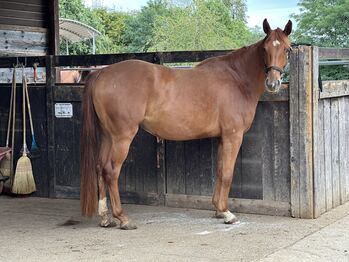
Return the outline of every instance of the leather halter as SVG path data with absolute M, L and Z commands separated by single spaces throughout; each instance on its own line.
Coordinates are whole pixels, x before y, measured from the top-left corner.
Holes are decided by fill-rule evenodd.
M 284 72 L 284 70 L 279 67 L 275 66 L 271 66 L 267 67 L 265 64 L 265 73 L 268 74 L 268 72 L 272 70 L 276 70 L 276 71 L 280 72 L 281 76 Z

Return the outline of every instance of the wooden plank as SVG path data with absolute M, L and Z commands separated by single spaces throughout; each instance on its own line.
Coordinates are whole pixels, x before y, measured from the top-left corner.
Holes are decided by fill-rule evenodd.
M 349 96 L 349 80 L 334 80 L 332 81 L 323 81 L 323 89 L 321 93 L 320 92 L 320 97 L 321 99 L 332 98 L 336 97 Z
M 84 87 L 84 85 L 82 85 L 76 84 L 78 85 L 66 84 L 68 85 L 61 84 L 57 85 L 56 83 L 54 90 L 54 101 L 57 102 L 78 102 L 82 100 L 82 96 Z
M 139 132 L 141 136 L 140 135 L 141 140 L 137 146 L 137 154 L 135 160 L 136 160 L 135 164 L 137 168 L 138 175 L 136 178 L 137 181 L 139 176 L 143 176 L 144 185 L 143 188 L 144 192 L 149 193 L 159 193 L 159 186 L 165 187 L 164 186 L 165 181 L 158 181 L 163 177 L 159 177 L 159 171 L 157 167 L 157 160 L 158 146 L 156 137 L 141 129 Z M 160 168 L 164 169 L 164 165 L 160 164 Z M 160 163 L 163 162 L 163 158 L 162 158 Z
M 203 175 L 202 170 L 200 166 L 200 150 L 199 141 L 197 140 L 191 140 L 193 141 L 188 141 L 184 142 L 185 146 L 184 156 L 185 160 L 185 170 L 186 182 L 185 186 L 186 190 L 185 191 L 187 195 L 200 195 L 200 175 Z
M 339 121 L 339 113 L 338 115 L 339 107 L 338 98 L 333 98 L 335 99 L 331 99 L 331 138 L 327 138 L 332 140 L 331 141 L 331 156 L 332 170 L 331 168 L 332 176 L 332 199 L 333 207 L 337 207 L 340 203 L 340 184 L 339 156 L 339 129 L 338 131 L 339 124 L 338 119 Z
M 290 216 L 290 202 L 271 201 L 251 199 L 247 199 L 229 198 L 228 203 L 231 211 L 236 212 L 258 214 L 274 215 L 283 216 Z M 211 197 L 207 196 L 188 195 L 172 194 L 166 194 L 166 206 L 172 207 L 189 208 L 199 209 L 214 210 L 214 208 L 212 204 Z
M 39 21 L 43 21 L 45 17 L 45 12 L 24 10 L 7 9 L 3 7 L 0 10 L 0 16 L 4 18 L 11 18 L 27 20 Z
M 43 3 L 43 1 L 41 0 L 11 0 L 12 1 L 10 2 L 21 3 L 29 5 L 42 5 Z M 0 0 L 0 3 L 6 2 L 10 1 L 10 0 Z
M 289 177 L 290 171 L 289 164 L 289 136 L 288 113 L 288 105 L 284 103 L 277 103 L 274 111 L 273 118 L 274 139 L 273 148 L 274 162 L 273 160 L 274 168 L 274 174 L 273 178 L 274 182 L 275 201 L 287 202 L 290 201 L 290 182 Z
M 318 100 L 318 119 L 316 125 L 318 130 L 314 131 L 314 191 L 314 214 L 315 218 L 326 212 L 326 185 L 325 162 L 325 139 L 324 126 L 325 128 L 324 121 L 324 100 Z
M 338 121 L 339 125 L 338 132 L 339 130 L 339 173 L 340 177 L 339 181 L 340 191 L 340 204 L 344 204 L 346 202 L 347 188 L 347 184 L 349 180 L 348 163 L 348 154 L 349 154 L 347 146 L 348 142 L 347 142 L 349 135 L 349 129 L 347 128 L 348 124 L 348 112 L 346 112 L 346 102 L 349 102 L 349 97 L 340 97 L 339 100 L 339 117 Z
M 208 138 L 210 139 L 203 139 L 199 140 L 200 151 L 199 154 L 200 160 L 199 164 L 201 171 L 199 177 L 200 195 L 206 196 L 210 196 L 213 194 L 215 170 L 214 171 L 212 163 L 213 159 L 212 157 L 213 143 L 212 144 L 213 139 Z
M 37 32 L 48 33 L 48 29 L 47 28 L 35 27 L 17 25 L 12 25 L 0 24 L 0 29 L 3 30 L 19 31 L 32 32 Z
M 262 146 L 262 124 L 264 124 L 262 120 L 262 112 L 260 106 L 256 112 L 255 118 L 250 129 L 244 136 L 241 150 L 242 154 L 242 185 L 241 183 L 242 191 L 242 197 L 248 199 L 263 199 L 263 187 L 261 171 L 262 169 L 262 162 L 261 158 Z
M 313 89 L 313 133 L 314 139 L 313 148 L 314 170 L 314 217 L 319 217 L 326 210 L 325 193 L 325 182 L 323 174 L 321 169 L 323 160 L 321 157 L 323 152 L 322 149 L 323 143 L 323 117 L 323 108 L 322 104 L 323 103 L 319 104 L 319 93 L 320 93 L 318 80 L 319 74 L 319 66 L 318 51 L 318 47 L 313 47 L 313 66 L 312 70 L 313 76 L 313 83 L 312 81 Z
M 125 191 L 127 192 L 120 192 L 120 194 L 121 202 L 124 204 L 137 204 L 146 205 L 157 206 L 161 204 L 161 202 L 157 193 L 153 193 L 135 192 L 129 192 Z
M 299 123 L 299 61 L 300 57 L 298 48 L 294 48 L 290 55 L 290 84 L 289 88 L 290 102 L 290 148 L 291 186 L 291 213 L 293 217 L 300 217 L 300 186 L 299 153 L 300 148 L 299 147 L 300 133 L 299 126 L 298 121 Z
M 60 186 L 56 185 L 55 188 L 55 197 L 58 198 L 79 199 L 78 198 L 80 197 L 80 188 L 78 187 L 64 186 Z
M 184 142 L 166 141 L 166 157 L 165 155 L 166 161 L 166 171 L 167 189 L 167 193 L 176 194 L 185 194 L 185 169 L 184 146 Z
M 320 60 L 329 59 L 348 59 L 349 57 L 349 48 L 319 48 L 319 58 Z
M 333 206 L 332 197 L 332 187 L 333 189 L 332 180 L 332 162 L 331 156 L 332 154 L 331 149 L 332 151 L 331 144 L 331 135 L 332 137 L 331 130 L 331 102 L 329 99 L 325 99 L 327 100 L 324 100 L 324 134 L 325 156 L 325 167 L 326 195 L 326 211 L 327 211 L 331 210 Z
M 1 16 L 0 19 L 0 23 L 2 24 L 18 26 L 22 26 L 37 27 L 47 28 L 47 22 L 45 18 L 39 20 L 34 19 L 30 19 L 18 18 L 7 16 Z
M 53 65 L 53 56 L 46 56 L 46 77 L 47 81 L 46 86 L 46 99 L 47 121 L 47 126 L 48 148 L 48 162 L 46 167 L 49 178 L 49 197 L 55 197 L 56 192 L 55 191 L 56 178 L 55 155 L 55 138 L 54 134 L 55 129 L 54 107 L 53 91 L 55 83 L 55 73 Z

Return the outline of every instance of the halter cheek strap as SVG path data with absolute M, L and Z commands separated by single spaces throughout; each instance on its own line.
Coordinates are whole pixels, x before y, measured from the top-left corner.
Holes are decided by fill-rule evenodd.
M 277 70 L 276 71 L 280 72 L 281 76 L 284 72 L 284 70 L 279 67 L 275 66 L 268 66 L 270 67 L 265 66 L 265 71 L 266 75 L 269 71 L 273 70 Z

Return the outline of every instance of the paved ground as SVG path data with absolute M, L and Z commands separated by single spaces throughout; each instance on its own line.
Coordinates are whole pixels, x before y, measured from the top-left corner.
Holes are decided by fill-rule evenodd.
M 213 212 L 209 211 L 181 209 L 132 205 L 124 205 L 125 209 L 130 216 L 137 224 L 139 228 L 134 231 L 125 231 L 115 228 L 106 229 L 98 227 L 96 219 L 89 220 L 79 217 L 79 203 L 75 200 L 65 200 L 34 198 L 10 198 L 0 195 L 0 261 L 157 261 L 283 261 L 349 261 L 349 203 L 330 212 L 315 220 L 304 220 L 282 217 L 278 217 L 244 214 L 237 214 L 241 221 L 239 225 L 224 225 L 221 220 L 212 218 Z M 73 225 L 65 225 L 67 221 L 77 222 Z

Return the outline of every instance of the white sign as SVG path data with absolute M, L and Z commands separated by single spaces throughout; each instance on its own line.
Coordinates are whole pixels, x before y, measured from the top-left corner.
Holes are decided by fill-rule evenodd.
M 55 117 L 60 118 L 71 118 L 73 115 L 73 107 L 71 103 L 56 103 L 55 106 Z

